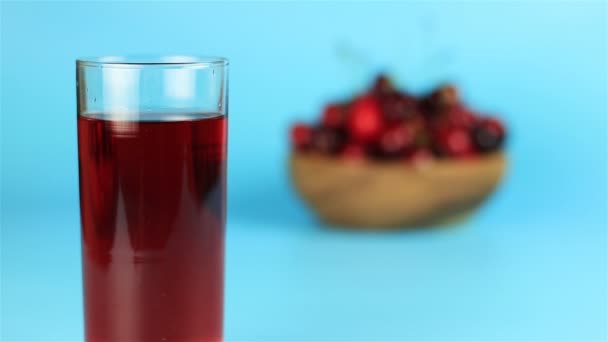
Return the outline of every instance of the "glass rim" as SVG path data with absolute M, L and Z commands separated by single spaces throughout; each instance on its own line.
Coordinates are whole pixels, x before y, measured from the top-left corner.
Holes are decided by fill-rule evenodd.
M 157 67 L 180 67 L 203 68 L 223 66 L 227 66 L 229 62 L 227 58 L 216 56 L 190 55 L 109 55 L 111 56 L 87 57 L 76 58 L 76 62 L 77 66 L 82 66 L 108 68 L 134 68 Z

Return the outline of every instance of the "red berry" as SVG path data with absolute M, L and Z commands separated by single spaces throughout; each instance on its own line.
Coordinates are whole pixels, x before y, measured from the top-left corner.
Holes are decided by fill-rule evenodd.
M 343 109 L 340 105 L 336 104 L 329 104 L 324 110 L 322 117 L 322 126 L 329 128 L 340 128 L 344 125 L 345 117 L 345 113 Z
M 419 112 L 418 113 L 417 103 L 415 99 L 405 94 L 394 93 L 389 95 L 383 96 L 381 101 L 382 109 L 385 118 L 390 121 L 395 121 L 409 119 L 418 116 Z
M 484 118 L 478 122 L 472 130 L 473 141 L 478 149 L 482 152 L 491 152 L 499 149 L 503 142 L 505 137 L 505 129 L 502 123 L 498 120 L 494 118 Z
M 312 138 L 312 147 L 314 151 L 325 154 L 335 154 L 339 152 L 344 142 L 343 136 L 338 131 L 330 129 L 324 127 L 320 127 L 314 131 Z
M 425 167 L 434 160 L 434 156 L 431 150 L 427 148 L 416 148 L 408 155 L 408 159 L 414 166 L 419 167 Z
M 297 123 L 292 126 L 290 134 L 292 143 L 295 148 L 299 150 L 304 149 L 310 146 L 312 139 L 313 131 L 311 127 L 305 124 L 301 123 Z
M 442 155 L 452 157 L 465 157 L 475 155 L 475 149 L 470 136 L 467 130 L 462 128 L 448 128 L 439 131 L 436 136 L 436 140 L 435 141 L 438 152 Z
M 346 145 L 343 149 L 341 153 L 341 156 L 346 159 L 350 159 L 354 160 L 365 159 L 366 155 L 366 148 L 362 145 L 354 143 L 351 143 Z
M 458 106 L 453 106 L 447 109 L 442 112 L 436 114 L 429 118 L 429 123 L 431 127 L 435 130 L 442 130 L 452 128 L 459 128 L 470 129 L 475 125 L 477 121 L 477 117 L 470 111 L 461 105 L 456 105 Z
M 453 107 L 445 113 L 447 114 L 448 120 L 452 126 L 466 128 L 470 128 L 476 123 L 477 119 L 473 113 L 467 109 L 462 106 L 458 105 Z
M 379 145 L 380 152 L 385 156 L 396 156 L 403 153 L 415 143 L 416 135 L 417 131 L 415 125 L 411 123 L 402 123 L 393 125 L 384 130 L 380 136 Z
M 352 106 L 350 115 L 348 119 L 348 128 L 350 135 L 355 142 L 367 143 L 375 141 L 381 133 L 383 126 L 383 122 L 379 104 L 376 98 L 368 95 L 356 99 Z

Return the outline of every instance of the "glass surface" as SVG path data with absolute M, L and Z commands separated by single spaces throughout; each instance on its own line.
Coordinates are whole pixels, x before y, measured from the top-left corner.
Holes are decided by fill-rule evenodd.
M 208 342 L 222 341 L 226 180 L 227 97 L 227 60 L 220 58 L 178 56 L 174 57 L 108 57 L 77 60 L 78 116 L 78 143 L 86 342 L 126 341 L 131 342 L 169 341 Z

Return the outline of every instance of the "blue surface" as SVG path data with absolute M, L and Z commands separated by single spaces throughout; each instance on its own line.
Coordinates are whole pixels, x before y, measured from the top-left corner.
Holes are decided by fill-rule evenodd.
M 227 251 L 226 340 L 608 340 L 607 227 L 607 10 L 605 2 L 579 2 L 444 2 L 399 4 L 347 3 L 179 3 L 1 3 L 1 269 L 0 341 L 69 341 L 82 339 L 82 323 L 76 144 L 74 59 L 79 56 L 137 53 L 188 53 L 226 55 L 231 59 L 230 122 L 229 213 Z M 294 119 L 313 119 L 327 100 L 351 94 L 379 69 L 390 70 L 402 83 L 419 92 L 443 79 L 455 80 L 472 106 L 503 115 L 512 133 L 508 148 L 511 164 L 507 179 L 491 201 L 472 220 L 453 229 L 409 233 L 363 234 L 335 231 L 322 227 L 293 194 L 286 172 L 286 128 Z

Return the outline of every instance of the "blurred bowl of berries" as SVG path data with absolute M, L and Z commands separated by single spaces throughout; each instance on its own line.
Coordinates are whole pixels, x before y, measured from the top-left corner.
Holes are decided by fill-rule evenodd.
M 455 85 L 442 85 L 428 94 L 416 96 L 395 87 L 387 77 L 380 74 L 368 91 L 342 103 L 332 103 L 325 107 L 319 121 L 313 124 L 295 123 L 290 132 L 292 147 L 290 166 L 293 184 L 305 202 L 327 223 L 343 227 L 377 228 L 434 226 L 462 220 L 470 215 L 493 193 L 505 173 L 507 162 L 503 147 L 506 135 L 505 125 L 497 118 L 477 113 L 462 103 Z

